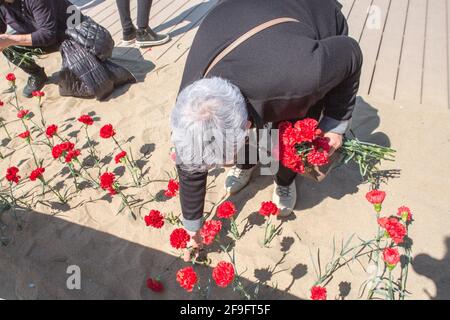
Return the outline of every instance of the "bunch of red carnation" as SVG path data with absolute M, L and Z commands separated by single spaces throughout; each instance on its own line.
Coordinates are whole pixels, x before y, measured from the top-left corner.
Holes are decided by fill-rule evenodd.
M 318 127 L 318 121 L 308 118 L 299 121 L 294 124 L 290 122 L 283 122 L 279 125 L 280 145 L 280 158 L 282 165 L 294 171 L 301 174 L 305 173 L 305 167 L 310 166 L 323 166 L 329 164 L 329 156 L 330 146 L 328 142 L 328 139 L 323 136 L 323 132 Z

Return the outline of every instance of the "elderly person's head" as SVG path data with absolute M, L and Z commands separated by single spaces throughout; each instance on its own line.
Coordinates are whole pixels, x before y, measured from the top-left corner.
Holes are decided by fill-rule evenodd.
M 176 148 L 177 162 L 184 170 L 193 171 L 204 171 L 214 167 L 232 164 L 236 159 L 237 151 L 244 145 L 249 125 L 247 108 L 244 98 L 239 89 L 228 81 L 217 77 L 198 80 L 184 89 L 179 95 L 171 116 L 172 140 Z

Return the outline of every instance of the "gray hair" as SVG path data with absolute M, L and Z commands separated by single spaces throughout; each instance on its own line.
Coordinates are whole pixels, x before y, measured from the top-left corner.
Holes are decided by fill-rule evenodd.
M 234 161 L 238 150 L 244 145 L 247 134 L 247 127 L 248 115 L 245 100 L 239 89 L 228 81 L 217 77 L 198 80 L 184 89 L 179 95 L 171 115 L 172 140 L 175 146 L 178 164 L 186 171 L 203 171 Z

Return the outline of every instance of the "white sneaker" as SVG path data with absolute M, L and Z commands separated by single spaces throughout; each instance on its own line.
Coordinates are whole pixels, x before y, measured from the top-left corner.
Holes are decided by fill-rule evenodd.
M 296 204 L 297 196 L 295 180 L 291 185 L 286 187 L 277 185 L 274 181 L 273 203 L 277 205 L 280 210 L 279 217 L 287 217 L 293 213 L 294 208 Z
M 250 180 L 253 172 L 256 166 L 246 170 L 237 168 L 239 167 L 234 166 L 228 171 L 226 180 L 225 181 L 225 188 L 227 192 L 231 195 L 237 194 L 239 192 L 245 187 L 246 187 Z

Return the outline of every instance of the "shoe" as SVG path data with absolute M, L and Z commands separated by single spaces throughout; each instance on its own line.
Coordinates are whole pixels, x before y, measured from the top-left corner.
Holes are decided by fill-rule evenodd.
M 165 34 L 157 34 L 149 27 L 145 29 L 138 29 L 137 32 L 136 38 L 136 42 L 140 47 L 151 46 L 161 45 L 167 43 L 170 39 L 169 35 Z
M 43 68 L 41 68 L 38 72 L 29 76 L 27 83 L 23 90 L 23 95 L 28 98 L 31 98 L 34 91 L 39 91 L 43 89 L 48 79 L 46 74 Z
M 124 45 L 128 45 L 133 44 L 136 40 L 137 31 L 135 27 L 133 25 L 132 29 L 123 31 L 123 38 L 122 40 Z
M 227 174 L 227 177 L 225 181 L 225 190 L 231 195 L 237 194 L 239 192 L 249 183 L 253 172 L 256 166 L 246 170 L 239 168 L 235 166 L 229 170 Z
M 272 200 L 277 206 L 280 210 L 279 216 L 283 218 L 283 217 L 287 217 L 292 214 L 295 206 L 297 198 L 296 187 L 295 181 L 289 186 L 280 186 L 274 183 L 274 191 Z

